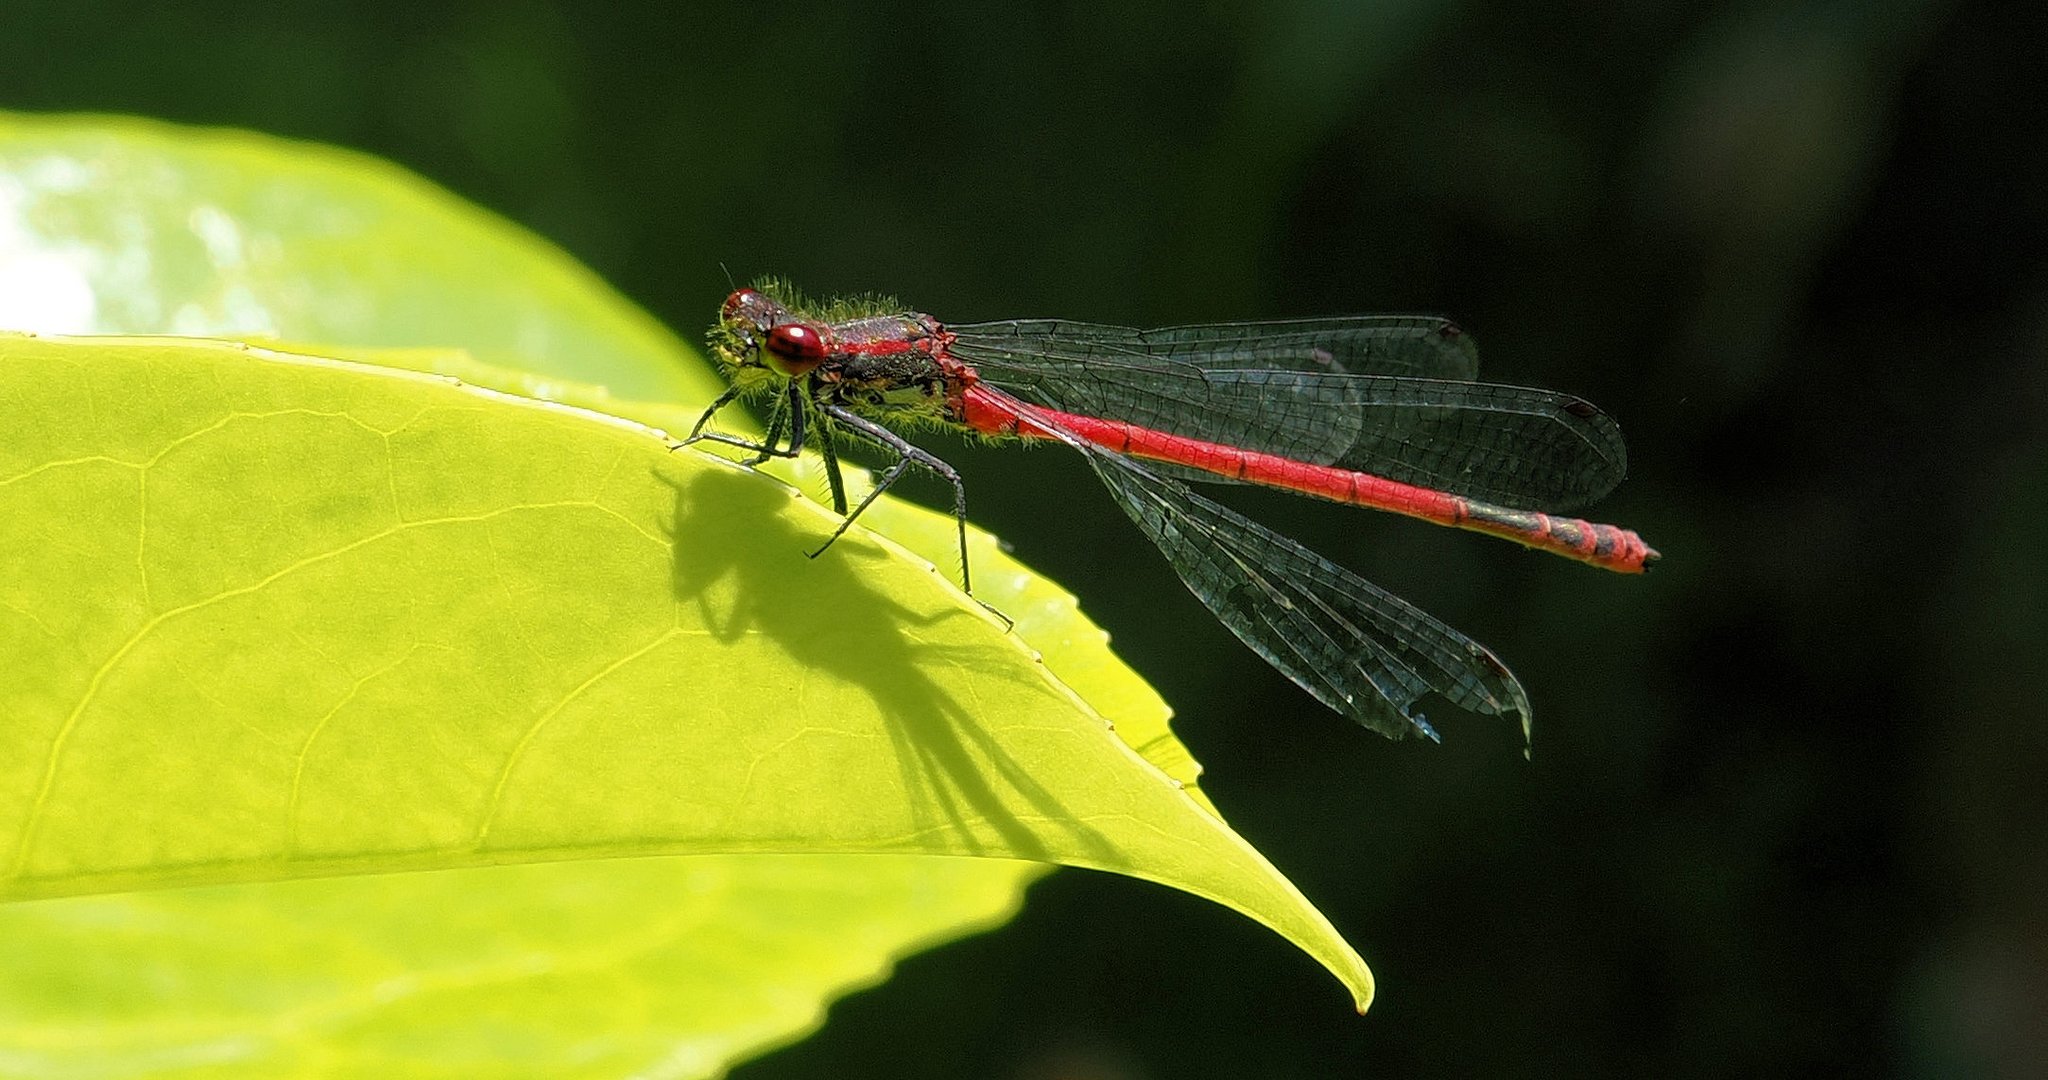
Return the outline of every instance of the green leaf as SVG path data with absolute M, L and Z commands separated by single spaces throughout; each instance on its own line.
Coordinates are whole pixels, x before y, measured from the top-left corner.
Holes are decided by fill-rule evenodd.
M 1115 870 L 1209 895 L 1277 928 L 1369 998 L 1370 975 L 1333 930 L 1188 787 L 1197 769 L 1166 730 L 1164 709 L 1059 592 L 974 535 L 978 591 L 1018 622 L 1010 635 L 899 542 L 950 568 L 951 519 L 899 503 L 879 507 L 826 558 L 801 559 L 837 522 L 775 481 L 667 445 L 620 415 L 669 429 L 693 419 L 717 383 L 676 341 L 552 248 L 378 162 L 239 133 L 195 132 L 132 121 L 0 119 L 0 283 L 35 283 L 48 303 L 0 309 L 43 330 L 262 332 L 347 346 L 267 350 L 203 341 L 0 337 L 0 648 L 16 677 L 0 687 L 0 896 L 77 896 L 0 906 L 0 1072 L 128 1072 L 145 1066 L 266 1075 L 346 1067 L 466 1075 L 520 1061 L 547 1075 L 610 1075 L 645 1067 L 701 1076 L 815 1023 L 825 1000 L 884 971 L 893 955 L 1000 919 L 1044 860 Z M 579 375 L 680 404 L 638 403 L 568 380 Z M 394 371 L 398 364 L 457 372 L 466 383 Z M 180 884 L 206 887 L 121 895 L 75 895 Z M 351 240 L 323 221 L 375 222 Z M 467 348 L 369 353 L 394 342 Z M 442 873 L 291 880 L 410 869 Z
M 223 129 L 193 129 L 126 117 L 40 117 L 0 114 L 0 327 L 59 333 L 165 333 L 217 337 L 279 337 L 356 346 L 459 346 L 485 363 L 601 386 L 630 399 L 706 402 L 722 388 L 720 379 L 667 329 L 554 246 L 382 160 L 343 149 Z
M 707 1076 L 818 1023 L 821 993 L 869 984 L 884 976 L 891 955 L 1008 918 L 1017 897 L 1014 874 L 989 873 L 992 861 L 818 855 L 647 858 L 185 889 L 0 905 L 0 1076 L 361 1076 L 395 1077 Z

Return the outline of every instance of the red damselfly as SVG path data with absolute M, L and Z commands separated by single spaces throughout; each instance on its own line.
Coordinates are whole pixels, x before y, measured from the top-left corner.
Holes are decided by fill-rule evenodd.
M 972 592 L 965 551 L 965 489 L 955 469 L 898 434 L 898 426 L 935 425 L 984 436 L 1060 441 L 1084 455 L 1127 515 L 1157 545 L 1192 592 L 1244 643 L 1327 706 L 1382 734 L 1438 736 L 1414 706 L 1432 692 L 1474 713 L 1519 716 L 1527 733 L 1531 709 L 1520 683 L 1492 653 L 1452 628 L 1342 567 L 1189 489 L 1182 481 L 1250 483 L 1482 532 L 1617 572 L 1641 573 L 1658 555 L 1633 532 L 1556 513 L 1599 498 L 1623 479 L 1627 458 L 1618 425 L 1583 399 L 1550 391 L 1475 382 L 1478 355 L 1471 339 L 1445 319 L 1423 316 L 1369 316 L 1137 329 L 1049 319 L 950 325 L 879 299 L 811 307 L 775 282 L 729 295 L 708 341 L 732 381 L 683 442 L 707 439 L 745 448 L 755 464 L 818 445 L 840 524 L 826 547 L 911 466 L 927 468 L 952 484 L 962 550 L 962 585 Z M 834 447 L 840 435 L 870 442 L 897 456 L 857 505 L 849 506 Z M 772 396 L 766 437 L 759 442 L 705 430 L 715 413 L 737 399 Z

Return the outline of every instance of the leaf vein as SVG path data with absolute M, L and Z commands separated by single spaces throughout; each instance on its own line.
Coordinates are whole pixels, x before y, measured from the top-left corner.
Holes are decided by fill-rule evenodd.
M 536 718 L 522 735 L 509 754 L 495 781 L 474 841 L 474 849 L 481 850 L 501 808 L 503 796 L 512 774 L 539 732 L 570 704 L 607 677 L 677 636 L 677 630 L 672 627 L 635 649 L 611 662 L 589 676 Z
M 84 713 L 97 698 L 102 686 L 121 661 L 165 622 L 236 597 L 253 594 L 291 575 L 414 528 L 488 521 L 511 513 L 568 506 L 596 507 L 588 501 L 579 500 L 560 503 L 524 504 L 471 515 L 453 515 L 395 524 L 331 550 L 307 556 L 246 585 L 228 589 L 160 613 L 147 620 L 94 670 L 80 699 L 64 719 L 51 742 L 38 787 L 23 822 L 20 837 L 8 875 L 15 877 L 24 876 L 65 750 Z

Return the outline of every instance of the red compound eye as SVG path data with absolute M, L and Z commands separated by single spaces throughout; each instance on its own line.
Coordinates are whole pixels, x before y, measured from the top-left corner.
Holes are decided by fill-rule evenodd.
M 766 350 L 789 375 L 803 374 L 820 363 L 828 356 L 828 347 L 823 336 L 817 328 L 803 323 L 786 323 L 774 327 L 767 332 L 765 344 Z
M 722 307 L 722 317 L 729 321 L 739 317 L 744 313 L 760 305 L 764 298 L 754 289 L 739 289 L 728 296 Z

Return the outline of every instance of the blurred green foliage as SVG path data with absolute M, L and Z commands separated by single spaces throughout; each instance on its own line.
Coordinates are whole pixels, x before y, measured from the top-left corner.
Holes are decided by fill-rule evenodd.
M 1247 493 L 1244 506 L 1473 633 L 1517 669 L 1536 704 L 1536 760 L 1522 762 L 1511 734 L 1444 716 L 1445 747 L 1386 744 L 1343 727 L 1207 623 L 1078 465 L 1058 455 L 937 446 L 967 473 L 979 519 L 1070 588 L 1177 708 L 1218 803 L 1368 953 L 1383 991 L 1371 1018 L 1355 1020 L 1313 967 L 1196 901 L 1058 874 L 1009 929 L 911 961 L 889 986 L 842 1004 L 822 1035 L 742 1070 L 741 1076 L 1328 1076 L 1370 1071 L 1504 1075 L 2017 1075 L 2048 1053 L 2024 1019 L 2048 1009 L 2043 709 L 2033 682 L 2048 647 L 2048 556 L 2035 533 L 2048 511 L 2048 143 L 2048 101 L 2032 77 L 2048 33 L 2034 6 L 1893 1 L 1568 6 L 1470 3 L 666 5 L 133 2 L 13 0 L 0 14 L 0 106 L 131 111 L 323 139 L 388 155 L 551 236 L 687 335 L 709 320 L 731 274 L 784 273 L 813 291 L 884 289 L 949 319 L 1048 314 L 1139 323 L 1361 310 L 1445 310 L 1478 335 L 1490 376 L 1582 392 L 1630 431 L 1636 475 L 1599 513 L 1643 532 L 1668 558 L 1648 581 L 1609 580 L 1494 543 Z

